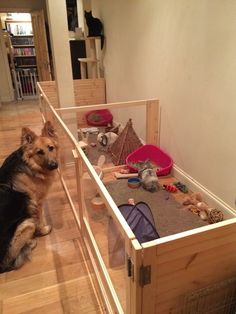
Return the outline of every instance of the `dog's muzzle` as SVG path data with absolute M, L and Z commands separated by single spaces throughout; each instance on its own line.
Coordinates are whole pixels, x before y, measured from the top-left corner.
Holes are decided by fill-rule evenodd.
M 51 162 L 47 164 L 47 169 L 50 170 L 54 170 L 58 168 L 58 163 L 55 161 L 51 161 Z

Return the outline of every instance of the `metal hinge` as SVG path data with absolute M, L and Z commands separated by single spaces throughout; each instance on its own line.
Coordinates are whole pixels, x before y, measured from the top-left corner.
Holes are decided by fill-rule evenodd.
M 140 268 L 139 281 L 141 287 L 143 287 L 143 286 L 151 283 L 151 265 L 143 266 L 143 264 Z
M 127 257 L 127 269 L 128 277 L 130 277 L 134 278 L 134 265 L 130 257 L 128 255 Z

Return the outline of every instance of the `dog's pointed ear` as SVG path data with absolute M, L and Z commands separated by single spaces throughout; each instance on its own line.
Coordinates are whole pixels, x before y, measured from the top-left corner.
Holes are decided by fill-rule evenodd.
M 37 136 L 33 131 L 26 127 L 23 127 L 22 130 L 21 141 L 21 145 L 28 144 L 29 144 L 33 143 Z
M 46 121 L 42 130 L 42 131 L 41 135 L 43 136 L 52 138 L 57 139 L 57 135 L 55 130 L 51 122 L 50 121 Z

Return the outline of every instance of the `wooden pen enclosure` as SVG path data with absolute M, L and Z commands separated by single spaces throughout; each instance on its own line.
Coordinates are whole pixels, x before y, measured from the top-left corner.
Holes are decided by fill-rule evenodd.
M 214 195 L 208 194 L 208 202 L 223 211 L 225 219 L 221 222 L 163 237 L 146 243 L 140 244 L 120 212 L 104 184 L 117 168 L 108 161 L 102 168 L 103 180 L 99 177 L 92 164 L 82 149 L 78 139 L 77 128 L 85 126 L 84 114 L 90 110 L 101 109 L 111 109 L 116 122 L 126 123 L 124 118 L 132 118 L 132 112 L 140 110 L 140 115 L 148 121 L 145 130 L 140 130 L 139 136 L 143 138 L 145 142 L 158 145 L 160 133 L 159 127 L 160 111 L 158 100 L 147 100 L 113 103 L 107 104 L 105 100 L 105 82 L 102 78 L 92 80 L 79 80 L 74 82 L 76 107 L 59 108 L 57 98 L 55 82 L 44 82 L 38 84 L 41 111 L 44 120 L 52 120 L 56 127 L 59 136 L 61 161 L 60 168 L 61 179 L 88 251 L 89 259 L 92 266 L 91 271 L 100 288 L 100 292 L 109 313 L 233 313 L 235 308 L 236 286 L 234 278 L 236 274 L 236 217 L 234 211 L 219 200 Z M 91 199 L 98 193 L 106 207 L 94 210 L 91 205 Z M 113 230 L 118 230 L 122 245 L 117 251 L 111 251 L 111 245 L 115 240 Z M 189 182 L 190 186 L 197 191 L 199 187 Z M 134 127 L 139 124 L 134 118 Z

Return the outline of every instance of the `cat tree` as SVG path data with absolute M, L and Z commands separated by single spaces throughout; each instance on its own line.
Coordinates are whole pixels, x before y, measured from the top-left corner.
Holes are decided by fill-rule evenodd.
M 85 38 L 87 54 L 88 55 L 90 56 L 86 58 L 79 58 L 81 75 L 81 79 L 92 78 L 100 78 L 100 67 L 99 52 L 97 48 L 98 46 L 101 47 L 101 38 L 99 37 L 87 37 Z

